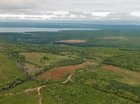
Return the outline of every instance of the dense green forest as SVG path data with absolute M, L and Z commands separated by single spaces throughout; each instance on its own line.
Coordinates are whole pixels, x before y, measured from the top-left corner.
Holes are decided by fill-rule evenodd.
M 77 39 L 83 40 L 87 40 L 86 41 L 85 43 L 79 43 L 75 44 L 69 43 L 62 43 L 68 45 L 80 46 L 84 46 L 86 47 L 91 46 L 108 47 L 112 47 L 123 48 L 140 49 L 139 43 L 140 39 L 140 30 L 136 29 L 137 30 L 75 30 L 71 31 L 69 30 L 65 31 L 51 32 L 36 32 L 18 33 L 0 33 L 0 40 L 2 41 L 7 40 L 8 42 L 21 43 L 42 44 L 63 44 L 58 41 L 64 40 Z

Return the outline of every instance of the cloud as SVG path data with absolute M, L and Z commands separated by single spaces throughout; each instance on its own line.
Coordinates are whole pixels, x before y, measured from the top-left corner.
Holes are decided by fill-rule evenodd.
M 90 20 L 88 19 L 97 20 L 128 20 L 134 18 L 135 14 L 134 16 L 135 12 L 131 14 L 129 13 L 125 13 L 109 12 L 98 12 L 86 11 L 78 12 L 62 11 L 46 11 L 41 13 L 44 13 L 42 14 L 22 14 L 24 13 L 20 14 L 0 14 L 0 19 L 9 19 L 13 20 L 11 19 L 26 20 L 53 20 L 58 19 L 56 20 L 61 19 L 82 19 L 86 20 L 86 19 Z M 140 12 L 139 15 L 140 17 Z
M 11 19 L 9 18 L 16 19 L 39 19 L 43 20 L 50 19 L 97 19 L 122 19 L 134 19 L 134 17 L 137 17 L 138 18 L 140 13 L 133 11 L 140 11 L 140 5 L 139 7 L 140 1 L 138 0 L 0 0 L 0 19 Z
M 132 12 L 131 15 L 133 16 L 140 17 L 140 11 L 135 11 L 137 12 Z
M 35 0 L 23 0 L 25 1 L 21 0 L 0 0 L 0 10 L 3 11 L 7 11 L 5 12 L 12 11 L 13 11 L 17 9 L 26 9 L 24 10 L 28 9 L 32 9 L 36 7 L 38 2 Z
M 94 16 L 101 17 L 105 17 L 109 15 L 111 13 L 109 12 L 84 12 L 82 13 L 89 14 L 90 14 Z
M 0 14 L 0 19 L 13 19 L 28 20 L 43 20 L 58 19 L 70 19 L 77 18 L 77 15 L 69 12 L 67 11 L 47 11 L 45 12 L 43 13 L 45 14 L 39 14 L 41 15 L 37 14 L 39 15 L 31 14 Z
M 30 12 L 37 11 L 48 11 L 52 10 L 54 11 L 58 10 L 75 11 L 81 11 L 86 10 L 86 11 L 103 12 L 123 12 L 140 10 L 140 5 L 139 7 L 140 1 L 138 0 L 0 0 L 0 8 L 1 12 L 14 12 L 19 11 L 17 12 L 31 10 Z
M 45 11 L 47 12 L 42 12 L 42 14 L 36 14 L 38 15 L 34 14 L 0 14 L 0 18 L 3 19 L 14 19 L 27 20 L 25 19 L 29 20 L 27 19 L 32 20 L 42 20 L 57 19 L 93 19 L 91 18 L 96 19 L 98 19 L 107 17 L 110 13 L 111 12 L 88 12 L 90 11 L 86 12 L 86 11 L 81 12 L 77 12 L 63 11 Z

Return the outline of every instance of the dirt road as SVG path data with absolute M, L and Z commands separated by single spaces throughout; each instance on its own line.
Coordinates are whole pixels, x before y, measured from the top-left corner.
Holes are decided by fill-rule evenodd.
M 64 84 L 68 82 L 68 81 L 72 81 L 71 78 L 73 75 L 72 73 L 71 75 L 69 75 L 67 79 L 63 82 L 62 83 Z

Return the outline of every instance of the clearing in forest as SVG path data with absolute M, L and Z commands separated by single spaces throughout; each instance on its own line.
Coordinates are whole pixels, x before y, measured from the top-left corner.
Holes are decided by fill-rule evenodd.
M 90 62 L 86 62 L 78 65 L 70 66 L 66 66 L 54 68 L 49 71 L 45 72 L 46 73 L 41 74 L 41 78 L 46 79 L 62 80 L 64 76 L 64 75 L 69 74 L 70 74 L 75 70 L 83 68 L 87 65 L 92 64 Z
M 87 41 L 85 40 L 76 39 L 72 39 L 70 40 L 62 40 L 57 42 L 62 43 L 71 43 L 69 44 L 74 43 L 85 43 Z

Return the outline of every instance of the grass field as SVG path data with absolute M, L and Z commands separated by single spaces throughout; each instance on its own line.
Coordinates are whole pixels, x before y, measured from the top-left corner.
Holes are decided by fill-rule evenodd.
M 37 101 L 38 97 L 36 94 L 36 92 L 28 92 L 30 93 L 19 94 L 11 95 L 7 96 L 9 95 L 5 96 L 7 95 L 3 96 L 5 95 L 1 96 L 0 97 L 0 103 L 3 104 L 20 104 L 18 103 L 23 104 L 38 104 L 38 99 Z
M 18 68 L 17 69 L 16 63 L 8 58 L 5 54 L 1 53 L 0 54 L 0 86 L 2 86 L 6 84 L 10 83 L 16 80 L 17 79 L 24 79 L 25 77 L 24 73 Z
M 57 55 L 49 53 L 45 53 L 35 52 L 21 52 L 20 54 L 24 56 L 25 56 L 26 61 L 30 63 L 34 64 L 38 66 L 46 66 L 54 63 L 58 63 L 57 62 L 65 60 L 69 58 L 68 56 Z

